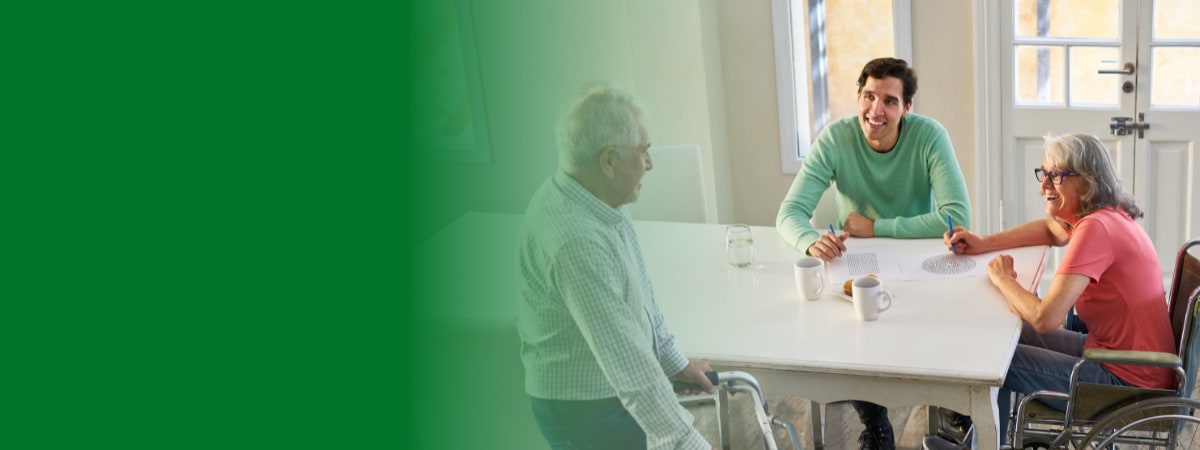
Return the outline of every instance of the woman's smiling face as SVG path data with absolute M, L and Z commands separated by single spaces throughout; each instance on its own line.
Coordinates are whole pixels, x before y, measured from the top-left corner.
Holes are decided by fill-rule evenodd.
M 1041 193 L 1045 200 L 1045 213 L 1049 216 L 1054 217 L 1069 223 L 1075 223 L 1078 219 L 1077 215 L 1082 211 L 1081 197 L 1085 190 L 1085 180 L 1079 176 L 1062 176 L 1060 184 L 1053 184 L 1053 176 L 1045 176 L 1041 182 Z M 1043 172 L 1052 172 L 1056 173 L 1071 172 L 1067 168 L 1061 167 L 1048 156 L 1043 159 L 1042 168 Z

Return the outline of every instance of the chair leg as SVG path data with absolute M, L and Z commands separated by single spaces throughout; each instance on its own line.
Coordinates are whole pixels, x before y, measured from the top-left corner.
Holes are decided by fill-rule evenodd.
M 939 412 L 939 407 L 932 405 L 926 405 L 927 423 L 927 436 L 936 436 L 939 431 L 939 423 L 940 419 Z

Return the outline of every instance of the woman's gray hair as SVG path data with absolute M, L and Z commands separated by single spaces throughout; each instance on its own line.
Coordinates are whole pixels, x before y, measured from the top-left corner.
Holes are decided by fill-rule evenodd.
M 572 172 L 592 166 L 603 149 L 615 146 L 624 159 L 630 150 L 640 144 L 640 119 L 643 109 L 633 96 L 608 82 L 592 82 L 583 86 L 576 99 L 569 104 L 562 115 L 557 128 L 557 142 L 559 150 L 559 166 L 565 171 Z
M 1057 170 L 1076 172 L 1086 182 L 1087 187 L 1081 194 L 1081 210 L 1076 217 L 1081 218 L 1101 208 L 1111 206 L 1123 210 L 1136 219 L 1144 216 L 1143 211 L 1137 207 L 1132 196 L 1123 190 L 1110 155 L 1103 143 L 1093 135 L 1085 134 L 1068 134 L 1057 137 L 1046 137 L 1045 148 L 1049 159 L 1057 164 Z

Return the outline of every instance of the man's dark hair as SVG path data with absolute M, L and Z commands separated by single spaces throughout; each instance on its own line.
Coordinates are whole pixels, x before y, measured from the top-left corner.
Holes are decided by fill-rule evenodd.
M 872 60 L 865 65 L 857 81 L 858 91 L 860 93 L 868 77 L 879 79 L 891 77 L 901 80 L 903 84 L 903 98 L 905 106 L 911 103 L 917 89 L 917 77 L 915 71 L 911 69 L 905 60 L 894 58 L 886 57 Z

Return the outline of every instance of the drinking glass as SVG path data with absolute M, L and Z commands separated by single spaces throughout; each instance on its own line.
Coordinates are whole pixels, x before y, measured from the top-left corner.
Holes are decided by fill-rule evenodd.
M 726 244 L 727 253 L 730 265 L 741 268 L 750 266 L 754 261 L 755 252 L 750 227 L 745 224 L 738 224 L 727 227 L 726 233 L 727 237 Z

